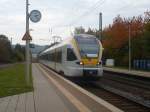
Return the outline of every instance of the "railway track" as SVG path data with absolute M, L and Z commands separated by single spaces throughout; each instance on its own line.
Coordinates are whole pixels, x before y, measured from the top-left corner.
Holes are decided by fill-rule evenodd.
M 104 73 L 104 77 L 98 82 L 73 82 L 85 89 L 92 93 L 108 102 L 117 107 L 126 112 L 150 112 L 149 101 L 148 103 L 147 101 L 148 105 L 144 105 L 138 102 L 137 99 L 138 99 L 134 94 L 139 95 L 139 90 L 142 91 L 146 89 L 144 87 L 140 89 L 141 85 L 139 88 L 139 82 L 137 85 L 128 83 L 128 84 L 124 82 L 129 82 L 129 81 L 123 81 L 125 80 L 123 77 L 122 79 L 118 78 L 118 80 L 117 80 L 113 78 L 109 78 L 112 76 L 110 76 L 111 74 L 107 75 L 109 74 Z M 149 92 L 147 94 L 142 92 L 140 93 L 143 93 L 142 97 L 147 95 L 147 97 L 148 99 L 150 95 Z M 129 93 L 133 93 L 132 96 L 128 95 Z M 144 83 L 147 83 L 147 81 L 144 81 Z M 134 97 L 136 100 L 133 100 Z M 131 82 L 131 79 L 129 79 L 130 80 Z M 127 78 L 125 79 L 127 80 Z M 145 101 L 144 99 L 143 101 Z M 141 102 L 141 99 L 140 100 Z
M 109 91 L 109 90 L 104 89 L 104 88 L 99 86 L 98 84 L 94 83 L 89 83 L 81 82 L 83 83 L 79 82 L 81 83 L 78 82 L 77 84 L 87 90 L 91 92 L 101 98 L 110 103 L 126 112 L 150 112 L 150 108 L 144 106 L 130 100 L 114 93 Z
M 111 73 L 112 72 L 104 72 L 104 76 L 100 81 L 95 83 L 91 83 L 79 82 L 77 84 L 96 95 L 112 104 L 126 112 L 150 112 L 150 79 L 143 77 L 134 76 Z
M 128 85 L 137 87 L 150 90 L 150 78 L 138 76 L 136 76 L 125 74 L 117 73 L 108 71 L 104 71 L 104 78 L 107 79 L 123 83 L 128 84 Z
M 150 108 L 150 80 L 149 78 L 134 76 L 119 74 L 107 72 L 106 73 L 105 71 L 104 76 L 99 84 L 100 85 L 104 88 L 111 91 L 112 92 L 113 92 L 129 99 L 136 102 L 141 104 L 149 108 Z

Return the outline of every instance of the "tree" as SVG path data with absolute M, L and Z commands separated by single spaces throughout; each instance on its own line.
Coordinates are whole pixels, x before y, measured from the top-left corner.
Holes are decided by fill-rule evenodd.
M 76 27 L 74 31 L 74 34 L 81 34 L 85 33 L 85 29 L 81 26 L 80 27 Z
M 7 39 L 9 38 L 4 35 L 0 35 L 0 62 L 6 63 L 4 62 L 9 62 L 11 57 L 11 48 L 10 41 Z
M 103 42 L 105 47 L 113 46 L 111 47 L 116 48 L 120 48 L 124 45 L 125 45 L 126 42 L 128 42 L 128 36 L 129 30 L 128 32 L 129 25 L 130 23 L 131 29 L 131 38 L 135 38 L 142 34 L 143 30 L 143 18 L 140 16 L 134 17 L 136 16 L 129 18 L 123 18 L 119 16 L 121 15 L 117 16 L 114 20 L 112 25 L 110 25 L 104 29 L 103 33 L 104 37 L 104 41 Z
M 86 32 L 85 31 L 86 34 L 95 35 L 96 33 L 96 29 L 91 29 L 90 26 Z
M 143 52 L 145 58 L 150 59 L 150 20 L 144 27 L 143 37 L 143 41 L 141 42 L 143 42 L 142 47 L 143 45 L 143 50 L 144 54 Z
M 19 44 L 16 44 L 16 45 L 13 51 L 13 60 L 16 61 L 24 61 L 25 59 L 25 47 L 23 47 Z
M 128 18 L 122 18 L 120 15 L 115 18 L 112 24 L 107 27 L 103 30 L 103 45 L 105 49 L 104 52 L 104 57 L 107 58 L 114 58 L 116 61 L 118 66 L 119 65 L 128 65 L 128 45 L 129 37 L 128 39 L 129 31 L 129 25 L 130 23 L 131 31 L 131 49 L 132 63 L 134 59 L 150 59 L 150 12 L 146 12 L 145 15 L 145 17 L 139 16 L 135 17 L 135 16 Z
M 112 58 L 116 60 L 116 64 L 120 66 L 128 66 L 128 61 L 129 59 L 128 54 L 129 44 L 128 46 L 129 40 L 129 26 L 130 24 L 131 40 L 131 52 L 132 60 L 131 60 L 133 63 L 133 60 L 138 59 L 150 59 L 150 12 L 146 11 L 148 12 L 143 13 L 146 15 L 144 17 L 140 15 L 141 16 L 135 16 L 128 18 L 124 18 L 119 15 L 118 16 L 114 18 L 113 23 L 103 29 L 105 30 L 102 31 L 103 35 L 102 38 L 102 42 L 104 49 L 103 56 L 104 60 L 108 58 Z M 99 37 L 99 31 L 95 29 L 93 29 L 89 27 L 87 31 L 84 30 L 85 33 L 94 35 L 97 37 Z M 83 31 L 84 28 L 82 27 L 78 27 L 75 32 L 79 32 Z

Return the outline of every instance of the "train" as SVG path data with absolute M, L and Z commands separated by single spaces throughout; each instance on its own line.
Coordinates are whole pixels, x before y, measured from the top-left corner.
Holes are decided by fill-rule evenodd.
M 38 58 L 39 62 L 45 65 L 59 73 L 62 74 L 67 77 L 78 78 L 87 79 L 92 81 L 93 80 L 99 80 L 103 76 L 102 59 L 103 48 L 102 44 L 94 35 L 84 34 L 77 34 L 70 37 L 66 40 L 61 42 L 60 43 L 50 47 L 43 51 L 38 55 Z

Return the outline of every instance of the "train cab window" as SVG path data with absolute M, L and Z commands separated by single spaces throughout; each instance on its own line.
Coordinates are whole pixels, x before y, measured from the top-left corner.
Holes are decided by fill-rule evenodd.
M 77 60 L 77 58 L 73 50 L 74 49 L 68 48 L 67 49 L 67 61 L 73 61 Z

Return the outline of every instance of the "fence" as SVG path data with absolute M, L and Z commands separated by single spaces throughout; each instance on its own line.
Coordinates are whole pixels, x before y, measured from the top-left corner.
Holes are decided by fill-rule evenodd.
M 134 60 L 133 63 L 134 70 L 135 69 L 148 70 L 150 70 L 150 60 Z

